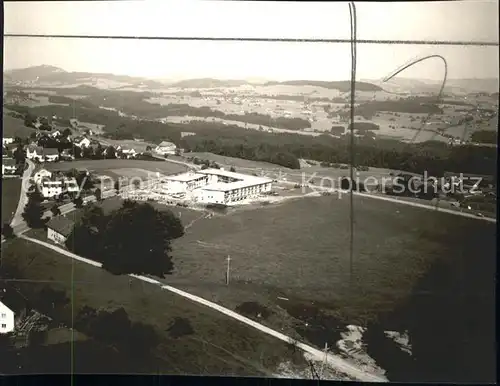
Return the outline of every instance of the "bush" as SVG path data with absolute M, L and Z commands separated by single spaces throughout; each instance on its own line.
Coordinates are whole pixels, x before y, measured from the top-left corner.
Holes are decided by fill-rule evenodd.
M 14 238 L 15 236 L 13 228 L 11 227 L 9 223 L 5 223 L 2 228 L 2 233 L 5 238 L 8 239 Z

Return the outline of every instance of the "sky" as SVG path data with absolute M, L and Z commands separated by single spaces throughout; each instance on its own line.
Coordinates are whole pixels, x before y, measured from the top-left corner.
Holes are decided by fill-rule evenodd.
M 4 34 L 84 35 L 125 36 L 221 37 L 350 39 L 349 3 L 208 1 L 196 0 L 147 0 L 142 1 L 84 2 L 4 2 Z M 349 43 L 302 43 L 175 41 L 72 38 L 8 37 L 4 38 L 4 69 L 10 69 L 45 64 L 60 67 L 68 71 L 102 72 L 167 79 L 212 77 L 223 79 L 268 79 L 281 80 L 298 79 L 331 80 L 349 79 L 351 61 Z M 469 0 L 453 2 L 357 3 L 357 39 L 451 41 L 499 41 L 498 1 Z M 380 79 L 410 60 L 423 55 L 440 54 L 448 60 L 448 78 L 498 78 L 499 56 L 498 46 L 485 47 L 375 44 L 357 44 L 357 79 Z M 400 74 L 405 77 L 439 80 L 443 78 L 443 62 L 433 59 L 420 63 Z

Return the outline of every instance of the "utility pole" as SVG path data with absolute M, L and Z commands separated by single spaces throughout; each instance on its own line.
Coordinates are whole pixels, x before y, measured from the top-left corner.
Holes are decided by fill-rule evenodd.
M 328 349 L 328 344 L 326 343 L 325 342 L 324 353 L 325 354 L 321 370 L 320 376 L 323 377 L 324 370 L 326 366 Z
M 227 266 L 226 281 L 226 285 L 229 285 L 230 269 L 230 261 L 231 259 L 229 255 L 227 257 Z

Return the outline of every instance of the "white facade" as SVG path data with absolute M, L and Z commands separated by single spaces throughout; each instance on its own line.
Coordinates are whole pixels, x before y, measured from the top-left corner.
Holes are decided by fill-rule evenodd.
M 31 160 L 38 159 L 39 161 L 43 161 L 43 154 L 40 149 L 35 148 L 31 150 L 30 150 L 29 146 L 26 151 L 26 157 Z
M 188 172 L 189 173 L 183 173 L 178 175 L 168 176 L 161 180 L 162 186 L 165 189 L 173 193 L 185 193 L 207 185 L 208 183 L 208 177 L 204 174 Z
M 161 142 L 155 149 L 156 152 L 162 154 L 166 154 L 175 155 L 175 154 L 177 147 L 174 143 L 163 141 L 165 142 Z
M 64 180 L 63 181 L 64 190 L 68 192 L 69 193 L 75 193 L 79 192 L 80 188 L 79 190 L 78 184 L 76 178 L 72 177 Z
M 61 245 L 65 244 L 67 237 L 58 232 L 53 229 L 49 227 L 48 229 L 47 227 L 47 238 L 52 241 L 58 244 L 62 244 Z
M 46 162 L 54 162 L 58 160 L 59 159 L 59 155 L 57 154 L 51 154 L 49 155 L 45 155 L 44 158 Z
M 79 147 L 82 148 L 86 148 L 90 146 L 91 142 L 88 138 L 84 138 L 79 141 L 75 142 L 74 145 Z
M 137 154 L 135 150 L 133 149 L 122 149 L 121 151 L 123 155 L 127 157 L 128 159 L 131 158 L 135 157 Z
M 36 184 L 41 184 L 42 180 L 48 178 L 50 178 L 52 175 L 53 174 L 49 171 L 45 169 L 42 169 L 37 172 L 34 175 L 33 179 Z
M 0 303 L 0 334 L 4 334 L 9 333 L 13 331 L 15 326 L 15 321 L 14 312 L 1 302 Z
M 61 181 L 43 181 L 42 184 L 41 192 L 44 198 L 51 198 L 56 197 L 62 194 L 63 190 L 63 182 Z
M 237 203 L 247 199 L 257 197 L 262 194 L 271 192 L 272 186 L 272 180 L 268 178 L 259 177 L 233 172 L 228 172 L 222 169 L 206 169 L 195 173 L 190 172 L 168 177 L 162 179 L 162 183 L 170 193 L 191 193 L 192 198 L 201 203 L 214 204 L 221 204 L 228 205 Z
M 4 137 L 3 136 L 2 141 L 3 145 L 7 145 L 12 143 L 14 142 L 14 138 Z

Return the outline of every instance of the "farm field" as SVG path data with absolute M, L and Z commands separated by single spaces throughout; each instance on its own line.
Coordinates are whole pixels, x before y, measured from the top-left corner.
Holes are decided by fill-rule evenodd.
M 18 205 L 22 182 L 21 178 L 6 178 L 2 180 L 2 186 L 1 190 L 2 194 L 1 201 L 1 218 L 2 224 L 7 223 L 11 223 L 12 217 L 16 210 Z
M 173 254 L 176 264 L 175 274 L 165 280 L 172 284 L 235 308 L 241 303 L 251 301 L 270 306 L 278 316 L 287 305 L 276 297 L 287 298 L 305 307 L 315 304 L 345 323 L 363 324 L 405 302 L 416 284 L 435 261 L 453 259 L 455 255 L 462 256 L 462 250 L 470 250 L 470 240 L 480 240 L 485 247 L 484 259 L 495 258 L 490 254 L 495 238 L 495 226 L 484 222 L 359 197 L 355 197 L 353 275 L 352 288 L 349 264 L 350 214 L 348 198 L 329 197 L 304 199 L 250 211 L 236 212 L 232 215 L 202 219 L 193 224 L 184 237 L 173 242 Z M 225 284 L 226 258 L 231 255 L 231 283 L 228 289 Z M 268 323 L 284 323 L 281 317 L 270 319 Z
M 34 131 L 34 129 L 25 126 L 23 120 L 7 115 L 5 108 L 3 111 L 3 137 L 15 137 L 17 136 L 22 138 L 30 136 Z
M 216 312 L 185 300 L 175 295 L 126 276 L 115 276 L 103 270 L 68 258 L 48 249 L 21 239 L 17 239 L 8 243 L 2 250 L 2 259 L 4 264 L 13 264 L 22 269 L 22 279 L 45 281 L 45 283 L 19 283 L 20 290 L 36 291 L 47 285 L 57 290 L 63 290 L 72 301 L 75 315 L 84 307 L 112 309 L 123 307 L 132 321 L 139 321 L 153 326 L 161 339 L 153 352 L 159 360 L 159 371 L 164 374 L 235 375 L 271 376 L 281 362 L 294 358 L 290 350 L 284 343 L 232 320 Z M 180 320 L 190 324 L 192 331 L 177 335 L 174 329 L 169 329 Z M 66 322 L 71 324 L 71 319 Z
M 230 167 L 233 166 L 236 168 L 248 168 L 257 169 L 272 170 L 276 171 L 280 170 L 293 170 L 281 166 L 265 162 L 255 161 L 242 159 L 240 158 L 228 157 L 206 152 L 191 152 L 189 153 L 184 153 L 183 157 L 186 158 L 192 157 L 196 157 L 200 159 L 212 161 L 224 166 Z
M 186 167 L 182 165 L 165 161 L 152 161 L 117 159 L 109 159 L 107 160 L 81 160 L 68 162 L 48 163 L 45 166 L 47 170 L 55 171 L 58 170 L 69 170 L 74 168 L 80 170 L 88 170 L 100 174 L 106 175 L 108 174 L 113 177 L 120 173 L 120 168 L 125 170 L 123 176 L 130 177 L 130 169 L 141 169 L 145 171 L 157 172 L 165 174 L 174 174 L 186 171 Z

